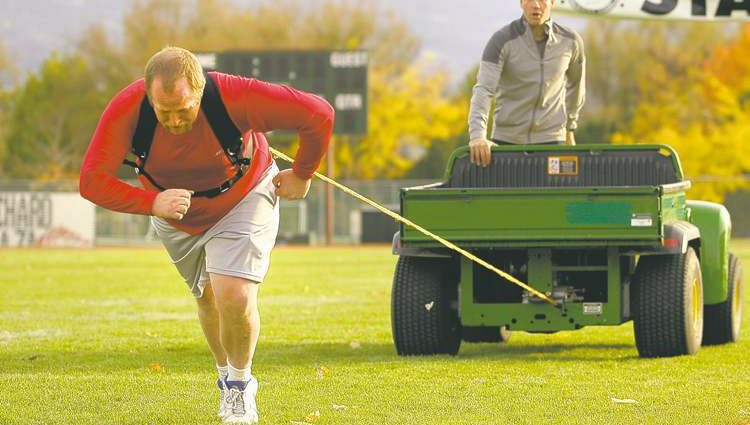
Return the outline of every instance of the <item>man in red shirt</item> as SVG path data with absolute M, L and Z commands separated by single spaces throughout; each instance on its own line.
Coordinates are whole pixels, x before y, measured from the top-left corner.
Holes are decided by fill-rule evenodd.
M 323 98 L 284 86 L 216 72 L 205 75 L 196 57 L 185 49 L 168 47 L 153 56 L 146 66 L 145 77 L 132 83 L 113 98 L 103 113 L 84 158 L 80 176 L 80 195 L 96 204 L 115 211 L 152 216 L 152 225 L 197 301 L 199 319 L 219 372 L 220 415 L 225 423 L 258 423 L 255 401 L 257 382 L 251 373 L 251 364 L 259 333 L 260 319 L 257 307 L 258 288 L 268 270 L 268 260 L 278 229 L 278 198 L 299 199 L 306 197 L 311 178 L 327 148 L 333 127 L 334 111 Z M 250 158 L 250 164 L 238 175 L 236 165 L 225 151 L 207 119 L 201 105 L 207 77 L 213 80 L 232 122 L 243 135 L 243 155 Z M 140 181 L 144 188 L 135 187 L 117 178 L 117 170 L 131 147 L 144 95 L 148 97 L 158 122 L 154 131 L 147 164 L 141 162 Z M 268 144 L 262 133 L 278 129 L 290 129 L 298 132 L 300 145 L 292 168 L 279 172 L 269 152 Z M 229 189 L 213 197 L 196 197 L 192 195 L 218 187 L 234 177 L 240 177 Z

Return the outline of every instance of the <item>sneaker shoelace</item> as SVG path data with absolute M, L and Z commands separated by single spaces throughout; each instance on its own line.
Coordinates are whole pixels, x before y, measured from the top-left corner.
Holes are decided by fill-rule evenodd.
M 227 404 L 232 408 L 232 414 L 245 415 L 244 396 L 243 392 L 235 388 L 230 388 L 229 393 L 227 397 Z

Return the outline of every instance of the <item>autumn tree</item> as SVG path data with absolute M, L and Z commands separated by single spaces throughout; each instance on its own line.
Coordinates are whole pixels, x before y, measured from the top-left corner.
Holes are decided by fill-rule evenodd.
M 7 50 L 4 43 L 0 39 L 0 89 L 13 83 L 15 79 L 17 70 L 13 62 L 10 54 Z
M 337 162 L 341 168 L 341 176 L 367 179 L 403 177 L 419 157 L 433 146 L 452 139 L 465 128 L 466 114 L 465 104 L 453 102 L 445 91 L 448 76 L 444 72 L 428 74 L 422 71 L 419 63 L 414 66 L 410 66 L 397 76 L 393 75 L 386 81 L 389 71 L 373 73 L 371 77 L 369 132 L 363 139 L 343 139 L 349 143 L 339 143 L 337 147 Z
M 6 50 L 4 43 L 0 39 L 0 164 L 3 163 L 6 152 L 6 137 L 8 125 L 8 116 L 12 107 L 11 95 L 7 88 L 12 85 L 15 79 L 16 72 L 16 68 L 12 61 L 11 56 Z M 0 167 L 0 177 L 6 174 Z
M 742 175 L 750 170 L 748 159 L 750 149 L 746 139 L 750 134 L 750 110 L 744 99 L 750 78 L 741 71 L 748 67 L 747 52 L 750 47 L 747 25 L 740 33 L 727 38 L 725 28 L 708 24 L 673 24 L 644 26 L 652 46 L 641 60 L 641 66 L 635 74 L 640 100 L 628 125 L 612 138 L 615 143 L 637 143 L 652 142 L 669 144 L 679 152 L 685 174 L 694 184 L 689 196 L 694 198 L 721 201 L 726 193 L 742 187 L 746 184 Z
M 70 57 L 53 57 L 18 93 L 20 103 L 13 115 L 15 134 L 43 113 L 32 111 L 31 104 L 37 101 L 40 111 L 48 111 L 56 126 L 36 135 L 34 146 L 50 144 L 49 149 L 35 150 L 39 156 L 54 151 L 57 165 L 46 169 L 58 169 L 58 175 L 77 172 L 78 161 L 68 159 L 82 156 L 104 103 L 125 85 L 141 75 L 146 59 L 169 43 L 196 51 L 295 49 L 367 49 L 370 58 L 369 83 L 370 134 L 360 137 L 336 140 L 336 168 L 341 176 L 357 178 L 401 177 L 417 159 L 413 153 L 461 130 L 458 108 L 447 98 L 448 79 L 442 72 L 428 69 L 415 62 L 419 49 L 419 42 L 402 19 L 382 9 L 372 0 L 357 2 L 330 0 L 314 6 L 300 0 L 281 0 L 243 8 L 228 0 L 205 0 L 193 2 L 174 0 L 136 0 L 123 20 L 124 35 L 119 43 L 109 38 L 101 26 L 95 25 L 87 30 Z M 33 164 L 41 161 L 38 157 L 29 163 L 30 145 L 13 151 L 6 162 L 8 170 L 18 176 L 30 176 L 39 171 Z M 295 149 L 293 138 L 275 135 L 270 142 L 291 154 Z M 51 96 L 40 96 L 41 87 L 49 87 Z M 67 89 L 72 93 L 67 105 L 63 100 Z
M 608 142 L 613 132 L 621 130 L 621 126 L 629 121 L 639 100 L 637 82 L 633 77 L 639 66 L 639 61 L 646 49 L 636 24 L 631 22 L 597 19 L 591 19 L 582 33 L 584 42 L 587 62 L 586 85 L 586 101 L 582 110 L 576 137 L 578 143 L 593 143 Z
M 431 114 L 450 107 L 441 97 L 446 83 L 446 77 L 435 72 L 422 79 L 415 76 L 419 66 L 413 62 L 419 50 L 419 43 L 403 21 L 391 13 L 381 11 L 375 1 L 349 2 L 331 0 L 315 7 L 298 0 L 286 0 L 263 4 L 253 9 L 238 10 L 226 0 L 211 0 L 197 3 L 195 14 L 187 13 L 181 2 L 170 0 L 155 0 L 137 4 L 125 20 L 126 35 L 125 51 L 133 51 L 137 45 L 144 56 L 137 61 L 142 64 L 152 52 L 169 43 L 179 44 L 194 51 L 300 49 L 364 49 L 370 53 L 369 134 L 362 137 L 336 137 L 334 141 L 335 170 L 339 176 L 365 178 L 401 176 L 414 161 L 406 151 L 428 144 L 434 140 L 436 132 L 427 124 L 433 121 Z M 387 96 L 396 96 L 405 90 L 413 97 L 407 110 L 402 110 L 398 120 L 385 118 L 394 116 L 398 101 Z M 276 135 L 271 142 L 289 153 L 297 149 L 293 138 Z M 416 105 L 425 106 L 419 111 Z
M 645 112 L 639 109 L 647 101 L 658 99 L 661 104 L 680 105 L 672 100 L 683 93 L 683 78 L 694 71 L 724 39 L 727 27 L 710 23 L 692 23 L 668 21 L 619 21 L 611 19 L 591 19 L 582 33 L 587 57 L 587 98 L 581 116 L 577 139 L 580 143 L 609 142 L 615 132 L 630 132 L 633 119 Z M 668 116 L 673 111 L 661 111 Z
M 90 82 L 90 72 L 84 60 L 78 56 L 61 57 L 55 54 L 43 63 L 38 74 L 30 76 L 14 95 L 14 104 L 7 131 L 7 153 L 3 167 L 8 175 L 19 178 L 38 179 L 74 178 L 79 168 L 85 143 L 93 132 L 98 114 L 103 110 L 107 99 Z

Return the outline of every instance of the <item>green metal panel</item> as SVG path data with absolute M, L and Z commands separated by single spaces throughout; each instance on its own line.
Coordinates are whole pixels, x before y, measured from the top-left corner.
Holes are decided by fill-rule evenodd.
M 664 194 L 661 198 L 661 219 L 664 224 L 680 220 L 687 221 L 688 219 L 686 200 L 685 193 Z
M 465 258 L 461 258 L 460 303 L 460 316 L 462 324 L 466 326 L 507 326 L 512 330 L 541 331 L 575 330 L 588 325 L 618 325 L 624 322 L 622 288 L 619 251 L 616 247 L 608 248 L 607 287 L 608 296 L 606 302 L 601 302 L 602 314 L 584 314 L 584 302 L 568 303 L 558 308 L 544 303 L 474 303 L 473 263 Z M 562 269 L 551 264 L 551 249 L 529 249 L 528 280 L 527 284 L 543 292 L 548 292 L 553 286 L 553 271 Z M 566 267 L 565 269 L 584 270 L 580 267 Z
M 700 259 L 703 282 L 705 304 L 715 304 L 723 302 L 727 299 L 728 289 L 728 247 L 731 230 L 731 220 L 728 212 L 723 205 L 709 202 L 688 200 L 687 205 L 690 210 L 690 221 L 700 229 Z
M 572 189 L 568 188 L 533 189 L 449 189 L 433 188 L 402 191 L 402 212 L 404 216 L 437 234 L 452 241 L 478 242 L 489 241 L 552 241 L 621 240 L 655 242 L 661 239 L 658 189 L 654 187 L 633 188 Z M 430 239 L 413 229 L 402 225 L 402 241 L 406 243 L 419 242 L 429 243 Z M 654 219 L 650 226 L 636 226 L 632 220 L 635 216 L 647 216 Z
M 570 202 L 565 207 L 569 224 L 609 224 L 613 225 L 624 224 L 629 224 L 633 214 L 632 205 L 627 202 L 592 202 L 588 200 L 585 202 Z
M 626 319 L 624 311 L 629 311 L 629 307 L 625 307 L 624 303 L 630 300 L 623 297 L 623 291 L 624 289 L 622 279 L 623 275 L 619 249 L 615 247 L 609 247 L 607 252 L 608 258 L 608 269 L 607 267 L 608 277 L 607 284 L 608 288 L 607 292 L 608 296 L 606 305 L 603 309 L 603 315 L 602 320 L 609 324 L 616 323 L 621 323 Z
M 554 279 L 551 258 L 551 249 L 549 248 L 528 249 L 528 278 L 529 282 L 534 282 L 534 288 L 543 293 L 549 293 L 554 286 L 553 277 Z
M 571 247 L 626 247 L 637 251 L 640 248 L 652 250 L 656 247 L 661 247 L 661 240 L 656 239 L 652 240 L 633 240 L 627 239 L 605 240 L 592 239 L 586 240 L 555 240 L 551 239 L 542 241 L 530 240 L 506 241 L 472 241 L 469 243 L 462 242 L 461 245 L 465 247 L 478 248 L 525 248 L 548 247 L 556 247 L 563 246 L 570 248 Z M 403 244 L 413 248 L 443 248 L 443 245 L 433 240 L 424 240 L 422 241 L 410 241 Z

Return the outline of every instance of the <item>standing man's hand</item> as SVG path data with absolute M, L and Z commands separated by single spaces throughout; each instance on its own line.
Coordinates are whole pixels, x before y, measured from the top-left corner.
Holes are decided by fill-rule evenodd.
M 575 137 L 574 134 L 576 134 L 572 131 L 566 131 L 566 139 L 565 144 L 568 145 L 572 146 L 576 145 Z
M 491 160 L 491 147 L 496 144 L 482 137 L 473 140 L 469 142 L 470 154 L 470 160 L 472 164 L 480 165 L 484 167 L 488 166 Z
M 311 183 L 311 179 L 303 179 L 294 174 L 293 169 L 286 169 L 279 172 L 272 180 L 276 188 L 275 193 L 278 196 L 284 199 L 291 200 L 296 200 L 304 198 L 308 193 Z
M 154 200 L 151 213 L 154 216 L 166 219 L 182 220 L 186 214 L 190 206 L 191 201 L 191 197 L 194 192 L 183 189 L 168 189 L 159 193 Z

